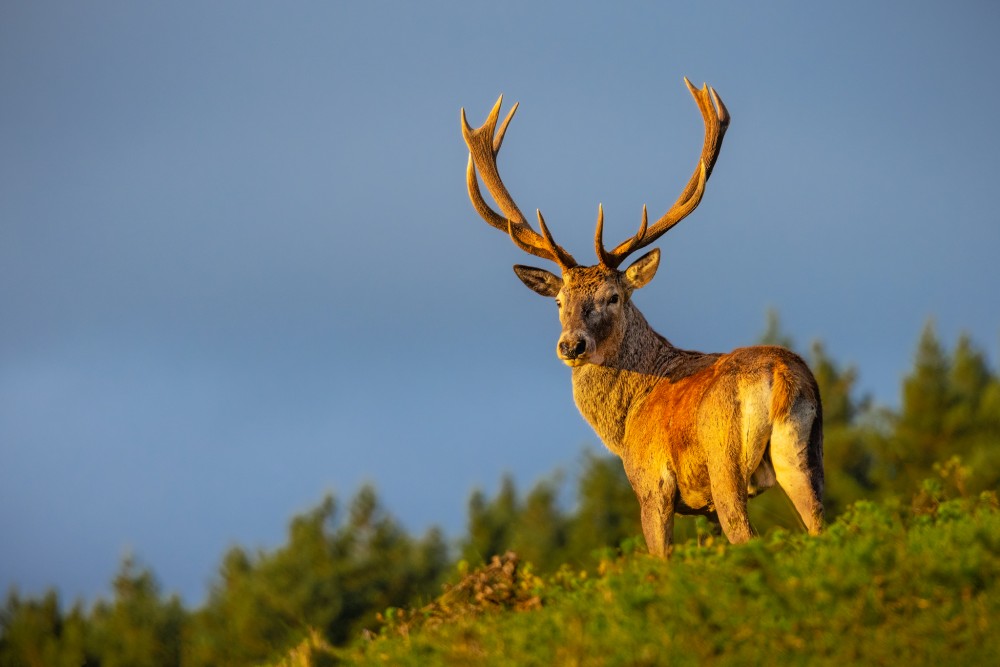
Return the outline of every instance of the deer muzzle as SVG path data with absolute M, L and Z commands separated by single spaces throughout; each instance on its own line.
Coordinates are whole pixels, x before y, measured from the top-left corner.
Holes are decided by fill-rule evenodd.
M 595 346 L 593 341 L 589 336 L 576 332 L 571 333 L 565 333 L 561 336 L 557 346 L 557 353 L 560 359 L 569 366 L 578 366 L 587 363 L 596 363 L 593 357 Z

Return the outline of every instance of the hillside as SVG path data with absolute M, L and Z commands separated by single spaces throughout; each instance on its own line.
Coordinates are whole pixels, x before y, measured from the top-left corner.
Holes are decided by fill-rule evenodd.
M 1000 582 L 1000 510 L 995 493 L 985 493 L 974 499 L 940 500 L 940 488 L 930 483 L 907 504 L 858 502 L 817 538 L 778 530 L 743 546 L 732 546 L 708 536 L 680 545 L 669 563 L 635 552 L 602 561 L 595 574 L 562 571 L 540 579 L 511 554 L 467 575 L 430 605 L 411 611 L 389 610 L 381 629 L 337 650 L 318 641 L 303 643 L 279 665 L 367 664 L 418 665 L 448 664 L 520 665 L 891 664 L 992 664 L 1000 650 Z

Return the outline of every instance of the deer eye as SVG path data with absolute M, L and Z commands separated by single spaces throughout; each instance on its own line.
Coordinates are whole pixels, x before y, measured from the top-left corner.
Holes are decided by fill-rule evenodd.
M 614 304 L 619 302 L 619 295 L 617 294 L 613 294 L 609 299 L 608 303 L 610 304 Z

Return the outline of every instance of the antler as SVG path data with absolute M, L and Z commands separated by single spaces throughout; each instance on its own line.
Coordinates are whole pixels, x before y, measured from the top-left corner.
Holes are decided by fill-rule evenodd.
M 600 263 L 610 268 L 617 268 L 629 254 L 652 243 L 693 211 L 701 201 L 706 183 L 711 174 L 719 153 L 730 118 L 728 111 L 714 89 L 706 85 L 697 90 L 685 76 L 684 81 L 695 100 L 704 119 L 705 137 L 699 163 L 684 189 L 674 204 L 652 227 L 648 227 L 647 211 L 644 205 L 640 230 L 632 237 L 609 252 L 603 246 L 603 211 L 600 207 L 594 240 Z
M 503 98 L 501 94 L 482 127 L 474 129 L 468 124 L 463 107 L 461 114 L 463 136 L 470 152 L 467 170 L 467 183 L 470 198 L 475 209 L 488 224 L 507 233 L 518 247 L 535 256 L 556 262 L 564 270 L 577 266 L 575 259 L 564 249 L 555 243 L 545 224 L 540 211 L 536 211 L 542 236 L 535 232 L 527 222 L 500 178 L 496 161 L 507 127 L 518 107 L 514 105 L 497 131 L 496 127 Z M 484 200 L 479 187 L 477 171 L 488 191 L 502 211 L 502 215 L 493 210 Z

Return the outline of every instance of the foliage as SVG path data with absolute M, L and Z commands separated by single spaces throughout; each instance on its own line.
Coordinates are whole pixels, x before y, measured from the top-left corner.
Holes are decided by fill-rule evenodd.
M 596 574 L 563 571 L 531 582 L 539 605 L 524 613 L 485 605 L 415 631 L 409 618 L 391 618 L 379 635 L 330 654 L 349 664 L 433 665 L 438 664 L 600 665 L 803 664 L 991 664 L 1000 647 L 996 625 L 1000 611 L 1000 515 L 994 493 L 975 499 L 938 500 L 936 507 L 917 511 L 897 503 L 857 502 L 818 538 L 781 531 L 739 547 L 712 540 L 700 546 L 691 541 L 677 549 L 670 563 L 635 554 L 604 561 Z
M 474 563 L 487 562 L 492 555 L 504 552 L 511 541 L 516 520 L 520 513 L 519 501 L 515 484 L 510 474 L 502 478 L 500 489 L 496 497 L 489 502 L 481 491 L 474 491 L 470 499 L 468 510 L 469 519 L 468 536 L 462 547 L 463 558 Z
M 818 382 L 824 410 L 824 465 L 827 479 L 825 503 L 828 516 L 837 516 L 847 505 L 861 499 L 876 499 L 906 492 L 934 473 L 934 464 L 957 455 L 970 466 L 969 489 L 975 491 L 994 489 L 1000 484 L 1000 384 L 1000 377 L 990 368 L 985 354 L 963 333 L 950 354 L 938 339 L 933 321 L 928 321 L 917 342 L 913 367 L 901 384 L 901 406 L 897 412 L 875 404 L 869 398 L 856 396 L 857 369 L 841 367 L 828 356 L 824 345 L 816 341 L 807 357 Z M 789 340 L 773 311 L 769 316 L 763 340 Z M 766 515 L 756 522 L 766 530 L 769 524 L 790 527 L 787 519 L 770 521 Z M 774 508 L 776 500 L 771 498 L 760 504 Z M 775 517 L 782 512 L 772 509 Z
M 422 541 L 414 541 L 381 509 L 373 488 L 365 487 L 353 498 L 346 521 L 338 521 L 335 500 L 328 496 L 319 507 L 291 521 L 287 544 L 272 552 L 248 556 L 241 548 L 233 548 L 224 560 L 220 579 L 213 588 L 207 605 L 195 615 L 193 635 L 185 665 L 247 665 L 273 657 L 314 632 L 333 643 L 342 643 L 376 621 L 377 612 L 390 606 L 403 605 L 436 593 L 447 563 L 443 539 L 438 531 L 431 531 Z
M 522 611 L 538 608 L 541 603 L 539 593 L 542 582 L 533 572 L 530 564 L 523 566 L 518 555 L 513 552 L 508 552 L 502 556 L 494 556 L 489 563 L 470 573 L 464 561 L 458 567 L 460 578 L 457 583 L 445 586 L 444 592 L 435 600 L 421 608 L 410 610 L 390 608 L 378 620 L 399 634 L 407 635 L 414 629 L 453 623 L 461 618 L 479 615 L 486 611 Z
M 4 667 L 74 667 L 87 662 L 87 627 L 84 613 L 78 604 L 65 616 L 61 611 L 58 596 L 54 590 L 50 590 L 39 600 L 23 599 L 15 590 L 9 593 L 5 607 L 0 615 L 0 626 L 3 630 L 0 640 L 0 664 Z
M 554 571 L 566 562 L 578 567 L 593 566 L 603 550 L 617 547 L 640 532 L 638 504 L 618 459 L 586 452 L 577 484 L 577 506 L 573 512 L 565 512 L 560 508 L 558 500 L 561 475 L 540 480 L 521 501 L 512 478 L 505 476 L 496 497 L 489 501 L 481 491 L 474 492 L 470 501 L 468 535 L 462 546 L 463 559 L 473 566 L 485 563 L 493 556 L 510 550 L 542 572 Z
M 956 454 L 970 463 L 973 471 L 970 481 L 974 488 L 994 488 L 1000 481 L 1000 454 L 996 446 L 1000 438 L 1000 380 L 989 368 L 984 355 L 965 334 L 960 337 L 953 352 L 947 355 L 938 339 L 933 324 L 929 322 L 922 332 L 916 353 L 914 367 L 903 383 L 902 403 L 894 434 L 884 453 L 883 481 L 887 488 L 896 490 L 908 487 L 923 477 L 934 462 Z
M 378 612 L 390 606 L 412 604 L 436 594 L 449 563 L 446 545 L 440 532 L 434 529 L 419 541 L 412 538 L 381 508 L 373 488 L 364 487 L 351 502 L 347 518 L 339 519 L 335 500 L 328 496 L 318 507 L 291 520 L 286 544 L 274 550 L 249 554 L 238 546 L 227 552 L 206 604 L 199 611 L 187 612 L 176 597 L 164 599 L 151 571 L 139 568 L 127 557 L 113 583 L 112 601 L 99 600 L 87 614 L 79 603 L 65 616 L 53 591 L 39 601 L 25 600 L 12 591 L 0 618 L 0 667 L 86 665 L 142 667 L 258 664 L 285 654 L 290 647 L 306 638 L 341 643 L 376 623 Z
M 794 344 L 793 339 L 783 330 L 780 320 L 780 316 L 777 310 L 773 308 L 769 308 L 766 312 L 766 321 L 765 330 L 759 338 L 758 343 L 762 345 L 774 345 L 794 349 Z
M 180 664 L 181 638 L 185 615 L 178 598 L 162 599 L 158 583 L 150 570 L 139 568 L 132 558 L 127 556 L 113 582 L 114 598 L 112 603 L 98 602 L 91 612 L 89 627 L 92 640 L 91 645 L 102 667 L 151 667 Z
M 575 477 L 575 504 L 563 503 L 565 476 L 555 473 L 522 493 L 507 475 L 493 498 L 477 490 L 469 500 L 467 533 L 451 548 L 438 529 L 413 538 L 381 507 L 374 489 L 363 487 L 342 512 L 333 496 L 290 521 L 286 543 L 272 550 L 249 551 L 236 545 L 225 554 L 204 606 L 190 611 L 162 592 L 153 572 L 126 557 L 112 583 L 110 599 L 64 608 L 55 590 L 31 599 L 11 590 L 0 613 L 0 666 L 154 665 L 195 667 L 271 663 L 298 667 L 339 662 L 584 664 L 897 662 L 924 656 L 975 664 L 1000 648 L 987 634 L 995 620 L 998 526 L 995 492 L 1000 484 L 1000 379 L 980 349 L 964 334 L 949 352 L 929 322 L 919 337 L 912 369 L 903 380 L 898 411 L 858 395 L 858 369 L 837 363 L 819 341 L 806 354 L 823 399 L 828 532 L 816 539 L 804 537 L 788 500 L 777 488 L 750 502 L 751 519 L 763 538 L 731 548 L 704 519 L 679 518 L 674 530 L 678 547 L 669 566 L 644 557 L 637 502 L 617 458 L 586 452 Z M 769 312 L 764 342 L 792 344 L 774 311 Z
M 40 601 L 22 600 L 15 591 L 10 594 L 0 621 L 4 630 L 0 642 L 0 666 L 59 666 L 100 665 L 104 667 L 150 667 L 179 665 L 186 613 L 176 597 L 162 599 L 158 584 L 150 570 L 139 567 L 131 557 L 127 556 L 113 582 L 114 597 L 111 601 L 99 601 L 87 616 L 79 603 L 66 615 L 61 612 L 57 594 L 51 590 Z

